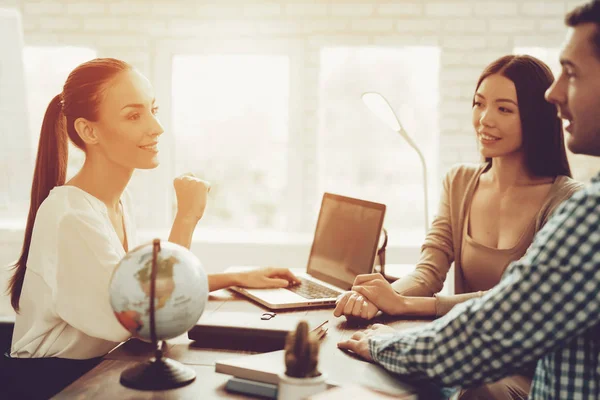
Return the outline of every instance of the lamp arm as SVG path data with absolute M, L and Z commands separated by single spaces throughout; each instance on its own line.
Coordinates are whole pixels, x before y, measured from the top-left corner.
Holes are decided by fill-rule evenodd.
M 421 151 L 420 150 L 404 130 L 403 127 L 399 132 L 411 147 L 415 150 L 419 157 L 420 161 L 422 165 L 423 177 L 423 181 L 424 209 L 425 233 L 426 235 L 429 228 L 428 209 L 428 188 L 427 169 L 425 159 Z

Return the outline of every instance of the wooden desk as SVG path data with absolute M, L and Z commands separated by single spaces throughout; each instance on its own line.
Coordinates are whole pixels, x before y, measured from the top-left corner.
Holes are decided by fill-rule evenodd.
M 183 363 L 195 369 L 197 376 L 193 383 L 185 387 L 168 391 L 154 392 L 139 391 L 126 388 L 119 383 L 120 373 L 138 362 L 146 360 L 153 355 L 150 344 L 135 340 L 130 340 L 108 354 L 99 365 L 66 388 L 54 398 L 59 399 L 83 398 L 88 399 L 182 399 L 245 398 L 228 393 L 224 389 L 225 383 L 231 376 L 214 372 L 215 361 L 231 357 L 237 357 L 250 351 L 236 351 L 203 347 L 201 343 L 193 343 L 188 339 L 186 334 L 169 341 L 166 356 Z M 320 369 L 328 373 L 329 377 L 342 384 L 356 382 L 356 377 L 344 371 L 344 361 L 351 356 L 336 348 L 339 341 L 352 335 L 356 330 L 363 329 L 366 325 L 350 325 L 344 317 L 337 318 L 333 317 L 332 308 L 288 312 L 298 315 L 314 315 L 329 319 L 329 330 L 327 336 L 322 340 L 320 350 Z M 211 294 L 205 313 L 228 311 L 260 313 L 267 310 L 257 304 L 249 301 L 243 297 L 227 290 L 223 290 Z M 428 322 L 421 320 L 409 320 L 388 323 L 398 329 L 406 329 Z M 387 323 L 391 321 L 378 320 Z

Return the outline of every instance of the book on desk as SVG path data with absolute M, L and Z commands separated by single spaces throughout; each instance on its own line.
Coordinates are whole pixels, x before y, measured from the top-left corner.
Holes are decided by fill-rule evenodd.
M 300 321 L 307 321 L 310 330 L 316 334 L 318 338 L 322 338 L 327 332 L 328 319 L 322 317 L 279 314 L 272 312 L 249 313 L 245 312 L 215 312 L 202 317 L 188 333 L 189 339 L 209 345 L 213 344 L 221 348 L 220 343 L 241 345 L 245 343 L 255 347 L 261 347 L 257 350 L 273 351 L 284 348 L 286 336 L 290 331 L 294 331 Z
M 373 389 L 379 392 L 408 399 L 417 398 L 415 388 L 408 384 L 400 381 L 381 367 L 346 355 L 340 351 L 339 356 L 332 359 L 326 358 L 319 361 L 319 370 L 327 374 L 327 382 L 329 387 L 341 386 L 354 383 Z M 221 373 L 243 379 L 275 385 L 279 384 L 279 376 L 285 372 L 284 357 L 284 350 L 273 351 L 273 352 L 242 356 L 237 358 L 229 358 L 215 362 L 215 372 Z

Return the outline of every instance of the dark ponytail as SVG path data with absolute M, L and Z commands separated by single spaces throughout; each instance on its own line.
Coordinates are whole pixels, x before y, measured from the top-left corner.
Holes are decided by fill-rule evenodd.
M 26 268 L 33 229 L 38 209 L 54 187 L 65 184 L 68 154 L 68 144 L 69 138 L 77 148 L 85 151 L 85 144 L 76 131 L 74 125 L 76 119 L 82 117 L 92 121 L 96 121 L 102 93 L 111 79 L 120 72 L 131 69 L 131 65 L 119 60 L 106 58 L 92 60 L 82 64 L 71 72 L 63 88 L 63 92 L 52 99 L 46 111 L 41 130 L 31 193 L 30 206 L 21 254 L 18 260 L 14 265 L 14 272 L 8 284 L 12 307 L 17 313 L 19 309 L 19 302 L 25 276 Z

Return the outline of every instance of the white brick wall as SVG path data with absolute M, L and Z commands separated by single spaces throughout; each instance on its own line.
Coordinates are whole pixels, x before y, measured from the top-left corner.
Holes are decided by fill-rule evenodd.
M 348 32 L 351 21 L 339 20 L 334 21 L 328 20 L 309 20 L 304 22 L 303 21 L 304 29 L 304 33 L 308 34 L 321 33 L 339 33 Z
M 425 9 L 425 13 L 427 16 L 442 17 L 446 18 L 453 17 L 460 17 L 469 16 L 473 13 L 473 8 L 472 3 L 467 1 L 457 2 L 450 2 L 446 1 L 444 2 L 433 2 L 426 4 Z
M 134 16 L 149 15 L 150 11 L 149 2 L 145 4 L 140 1 L 128 1 L 122 0 L 120 1 L 111 2 L 109 5 L 108 13 L 116 15 L 125 15 Z M 22 1 L 27 2 L 27 0 Z
M 405 17 L 394 20 L 396 21 L 396 31 L 403 33 L 411 33 L 415 32 L 426 33 L 437 32 L 440 30 L 441 20 L 434 18 L 414 18 L 410 19 Z
M 393 32 L 395 24 L 395 21 L 391 19 L 373 18 L 364 18 L 352 21 L 351 30 L 357 32 L 363 32 L 367 33 L 372 32 L 380 33 L 383 32 Z
M 512 49 L 511 45 L 513 44 L 512 38 L 506 35 L 488 34 L 486 37 L 486 44 L 487 48 L 494 48 L 503 49 L 505 53 L 509 53 Z
M 268 3 L 266 4 L 254 4 L 243 7 L 244 16 L 249 17 L 280 17 L 282 14 L 282 5 L 275 3 Z
M 283 36 L 298 35 L 303 33 L 305 29 L 303 22 L 293 21 L 286 22 L 282 21 L 271 21 L 269 22 L 263 22 L 259 23 L 258 27 L 258 31 L 261 35 L 270 36 Z
M 378 46 L 397 46 L 401 47 L 408 46 L 439 46 L 440 39 L 438 35 L 432 35 L 420 34 L 416 35 L 403 33 L 401 36 L 377 36 L 372 39 L 371 44 Z
M 514 16 L 518 14 L 519 3 L 515 1 L 478 1 L 474 6 L 474 15 L 479 17 L 490 18 L 494 18 L 510 16 Z
M 294 3 L 285 5 L 285 14 L 292 17 L 304 17 L 327 16 L 329 13 L 329 5 L 326 3 Z
M 566 4 L 563 2 L 532 1 L 531 1 L 525 2 L 521 5 L 521 11 L 523 15 L 528 16 L 538 17 L 543 16 L 563 16 L 566 12 Z
M 192 4 L 187 3 L 183 2 L 172 1 L 172 2 L 165 1 L 163 2 L 157 2 L 149 5 L 151 14 L 165 18 L 176 16 L 186 16 L 190 14 L 195 15 L 196 7 Z
M 57 16 L 41 16 L 38 21 L 39 23 L 38 27 L 40 31 L 59 32 L 65 32 L 76 31 L 82 28 L 82 21 L 78 19 L 69 17 Z
M 126 26 L 128 31 L 143 34 L 155 36 L 162 36 L 168 34 L 169 31 L 167 25 L 167 21 L 160 19 L 151 19 L 128 19 Z
M 59 2 L 46 1 L 44 2 L 28 2 L 24 4 L 23 12 L 27 15 L 59 15 L 65 11 L 65 6 Z
M 107 32 L 121 32 L 127 30 L 127 19 L 122 17 L 94 17 L 83 19 L 83 30 L 87 32 L 100 32 L 98 33 Z M 71 20 L 76 22 L 76 19 Z
M 222 4 L 217 3 L 213 4 L 199 4 L 196 11 L 198 16 L 204 18 L 229 18 L 240 15 L 240 8 L 232 5 Z M 194 15 L 194 13 L 190 13 L 190 17 Z M 193 4 L 189 5 L 193 8 Z M 194 3 L 191 1 L 188 3 Z
M 440 94 L 440 174 L 456 161 L 473 161 L 474 142 L 471 135 L 469 110 L 473 87 L 482 68 L 497 57 L 510 52 L 516 46 L 559 46 L 564 36 L 564 13 L 583 2 L 568 0 L 370 0 L 280 0 L 202 0 L 126 0 L 79 1 L 67 0 L 0 0 L 0 6 L 16 6 L 22 11 L 26 43 L 32 45 L 76 45 L 96 48 L 102 56 L 116 56 L 127 59 L 152 76 L 157 42 L 165 39 L 211 41 L 243 39 L 293 39 L 305 44 L 307 50 L 302 73 L 305 96 L 304 110 L 306 134 L 303 139 L 306 146 L 314 146 L 317 126 L 319 51 L 323 45 L 378 45 L 387 46 L 432 45 L 441 47 Z
M 335 17 L 367 17 L 372 15 L 374 11 L 374 5 L 367 2 L 361 3 L 360 1 L 355 3 L 337 3 L 331 4 L 331 14 Z
M 484 35 L 488 28 L 488 22 L 480 18 L 465 18 L 461 19 L 455 18 L 457 19 L 448 19 L 443 21 L 442 26 L 444 31 L 454 33 L 461 33 L 473 35 L 479 34 L 480 35 Z
M 461 50 L 466 52 L 470 52 L 474 50 L 478 50 L 486 48 L 486 38 L 482 35 L 444 35 L 441 42 L 444 49 L 453 50 Z
M 101 15 L 105 14 L 106 5 L 101 3 L 95 3 L 91 2 L 89 3 L 75 3 L 66 5 L 66 10 L 67 14 L 74 15 Z
M 401 2 L 397 4 L 393 3 L 383 4 L 379 5 L 377 11 L 378 15 L 387 17 L 392 16 L 419 16 L 423 14 L 423 7 L 422 3 L 414 2 L 416 3 Z
M 534 19 L 518 18 L 520 19 L 496 19 L 489 22 L 489 29 L 491 33 L 513 33 L 534 32 L 536 27 L 536 20 Z

